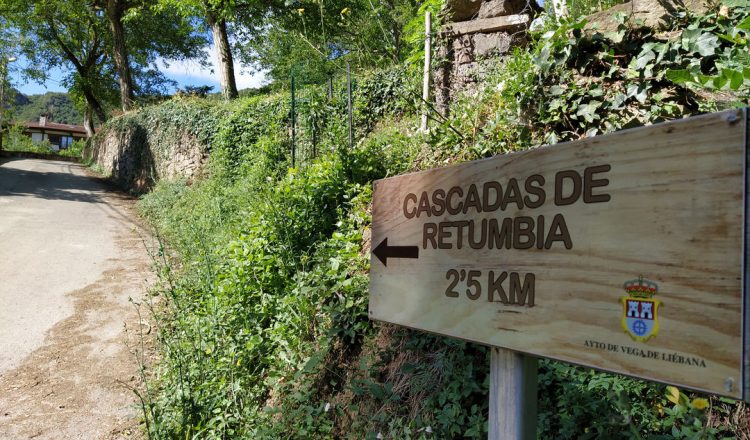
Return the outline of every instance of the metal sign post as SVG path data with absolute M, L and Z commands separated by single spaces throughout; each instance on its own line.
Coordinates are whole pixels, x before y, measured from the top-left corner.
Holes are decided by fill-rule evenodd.
M 491 352 L 490 376 L 489 431 L 488 439 L 493 440 L 536 440 L 537 406 L 537 359 L 529 356 L 506 349 L 492 347 Z

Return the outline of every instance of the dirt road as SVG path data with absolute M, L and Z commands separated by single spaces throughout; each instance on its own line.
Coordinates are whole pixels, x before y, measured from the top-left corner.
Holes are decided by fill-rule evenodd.
M 0 439 L 106 439 L 133 438 L 138 435 L 138 412 L 135 395 L 129 388 L 139 384 L 137 362 L 132 350 L 138 346 L 140 324 L 136 310 L 130 299 L 140 302 L 145 296 L 150 279 L 150 260 L 144 246 L 142 231 L 134 220 L 132 199 L 111 189 L 78 165 L 64 162 L 25 159 L 0 160 Z

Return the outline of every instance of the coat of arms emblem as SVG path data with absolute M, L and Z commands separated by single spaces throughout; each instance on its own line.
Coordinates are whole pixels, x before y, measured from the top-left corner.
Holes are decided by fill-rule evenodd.
M 657 335 L 659 329 L 658 316 L 658 311 L 661 301 L 652 298 L 658 291 L 658 284 L 640 277 L 638 279 L 625 282 L 623 286 L 628 295 L 620 298 L 620 301 L 623 305 L 623 316 L 621 320 L 621 324 L 624 331 L 630 335 L 632 339 L 641 342 L 645 342 Z

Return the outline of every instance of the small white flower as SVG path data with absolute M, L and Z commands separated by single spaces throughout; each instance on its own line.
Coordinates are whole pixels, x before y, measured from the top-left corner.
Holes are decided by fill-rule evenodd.
M 431 427 L 432 426 L 427 426 L 425 430 L 428 433 L 432 433 L 433 431 Z
M 328 412 L 330 410 L 331 404 L 327 402 L 325 405 L 324 410 L 324 412 Z
M 382 439 L 384 438 L 382 434 L 382 433 L 379 432 L 376 437 L 378 439 Z

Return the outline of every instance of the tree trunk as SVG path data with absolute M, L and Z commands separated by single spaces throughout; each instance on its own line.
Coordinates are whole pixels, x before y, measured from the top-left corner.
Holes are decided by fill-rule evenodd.
M 220 75 L 220 81 L 222 92 L 224 99 L 229 100 L 237 98 L 238 94 L 235 77 L 232 53 L 228 38 L 226 20 L 216 16 L 211 10 L 207 14 L 207 20 L 212 30 L 213 40 L 217 50 Z
M 84 86 L 83 91 L 84 97 L 87 103 L 86 110 L 84 114 L 84 124 L 88 136 L 91 137 L 95 132 L 93 115 L 96 115 L 100 122 L 103 122 L 107 120 L 107 116 L 101 104 L 95 96 L 93 92 L 88 87 Z
M 123 112 L 132 109 L 134 95 L 131 75 L 122 19 L 125 9 L 124 0 L 107 0 L 106 7 L 106 12 L 110 25 L 113 38 L 113 55 L 114 61 L 119 78 L 120 92 Z
M 84 113 L 84 127 L 86 131 L 87 137 L 90 138 L 95 134 L 95 127 L 93 121 L 93 111 L 90 105 L 86 105 Z

